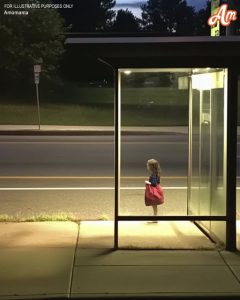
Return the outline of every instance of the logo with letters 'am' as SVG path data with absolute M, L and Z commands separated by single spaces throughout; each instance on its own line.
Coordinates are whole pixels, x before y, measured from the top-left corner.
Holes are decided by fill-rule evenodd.
M 211 26 L 211 27 L 216 25 L 218 21 L 221 25 L 226 27 L 230 25 L 232 21 L 236 21 L 237 19 L 237 11 L 235 10 L 229 10 L 228 8 L 228 4 L 224 4 L 220 6 L 215 15 L 214 13 L 208 20 L 208 25 Z

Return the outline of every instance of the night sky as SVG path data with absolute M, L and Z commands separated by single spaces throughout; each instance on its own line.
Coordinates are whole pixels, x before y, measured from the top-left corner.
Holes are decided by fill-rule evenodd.
M 116 0 L 116 7 L 114 7 L 118 10 L 119 9 L 127 9 L 127 8 L 133 12 L 133 14 L 137 16 L 137 17 L 141 17 L 141 12 L 140 5 L 148 1 L 141 0 Z M 208 0 L 187 0 L 188 4 L 195 7 L 197 11 L 198 10 L 202 8 L 206 5 L 206 1 Z

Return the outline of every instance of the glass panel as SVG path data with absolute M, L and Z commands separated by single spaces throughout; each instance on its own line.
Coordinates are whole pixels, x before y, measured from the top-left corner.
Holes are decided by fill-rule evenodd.
M 149 175 L 146 164 L 148 159 L 154 158 L 159 161 L 161 168 L 161 184 L 163 185 L 165 193 L 165 203 L 158 207 L 158 215 L 187 215 L 187 181 L 188 159 L 188 125 L 189 77 L 190 69 L 165 69 L 143 70 L 136 69 L 132 70 L 120 70 L 121 82 L 121 184 L 119 208 L 119 215 L 154 215 L 153 207 L 145 206 L 144 199 L 145 180 L 149 180 Z
M 224 88 L 217 88 L 211 90 L 212 108 L 212 125 L 211 129 L 212 133 L 211 144 L 212 149 L 211 168 L 212 177 L 211 180 L 211 195 L 212 199 L 211 204 L 211 215 L 225 214 L 226 208 L 226 192 L 225 179 L 224 156 Z
M 190 115 L 191 119 L 190 130 L 190 151 L 189 155 L 190 165 L 188 183 L 189 183 L 188 198 L 188 215 L 200 215 L 200 210 L 199 206 L 200 204 L 199 195 L 200 197 L 199 188 L 199 180 L 200 176 L 199 171 L 200 138 L 199 140 L 200 132 L 200 91 L 195 89 L 191 90 L 190 104 L 190 108 L 191 112 Z
M 146 163 L 149 158 L 154 158 L 159 161 L 162 169 L 161 178 L 161 183 L 164 187 L 166 199 L 165 204 L 159 207 L 158 215 L 225 215 L 226 208 L 224 154 L 224 108 L 226 104 L 224 100 L 224 76 L 227 71 L 206 68 L 197 70 L 188 69 L 120 70 L 121 114 L 121 184 L 119 208 L 119 215 L 151 215 L 155 212 L 149 207 L 145 207 L 144 200 L 144 181 L 148 179 Z M 191 76 L 192 84 L 190 103 L 190 119 L 191 123 L 190 146 L 190 152 L 188 202 L 186 188 L 188 162 L 188 145 L 187 132 L 189 100 L 189 80 Z
M 224 160 L 224 106 L 226 105 L 224 99 L 224 70 L 217 71 L 209 69 L 208 73 L 196 74 L 192 75 L 192 80 L 191 103 L 190 125 L 191 129 L 190 146 L 190 166 L 189 191 L 188 212 L 192 215 L 225 215 L 226 206 Z
M 211 104 L 210 91 L 209 90 L 205 91 L 200 91 L 201 96 L 200 115 L 200 167 L 199 165 L 200 171 L 200 212 L 201 215 L 211 215 L 210 210 L 211 189 L 210 185 L 211 179 L 210 175 L 211 169 Z
M 225 247 L 224 246 L 226 243 L 226 222 L 224 221 L 211 221 L 210 223 L 210 227 L 207 229 L 209 229 L 209 233 L 213 238 L 217 243 L 218 241 L 219 246 Z

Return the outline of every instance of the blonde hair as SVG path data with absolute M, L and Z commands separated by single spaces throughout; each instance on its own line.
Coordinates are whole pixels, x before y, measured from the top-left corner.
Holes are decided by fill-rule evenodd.
M 159 162 L 157 160 L 153 159 L 149 159 L 147 162 L 147 169 L 153 174 L 151 175 L 156 175 L 158 179 L 159 181 L 160 179 L 160 175 L 161 171 Z

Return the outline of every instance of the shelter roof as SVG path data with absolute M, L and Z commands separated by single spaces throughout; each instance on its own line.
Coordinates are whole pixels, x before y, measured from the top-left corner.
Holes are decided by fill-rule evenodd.
M 115 67 L 145 67 L 198 66 L 240 66 L 240 36 L 222 36 L 218 37 L 202 36 L 180 37 L 137 36 L 118 36 L 96 35 L 76 35 L 66 37 L 65 45 L 76 51 L 81 55 L 97 57 L 102 60 L 106 61 Z

